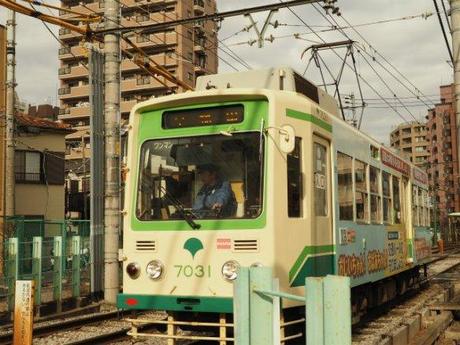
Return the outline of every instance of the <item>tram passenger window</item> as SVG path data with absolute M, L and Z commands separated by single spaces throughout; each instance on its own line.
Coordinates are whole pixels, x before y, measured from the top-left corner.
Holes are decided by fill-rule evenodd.
M 355 160 L 355 192 L 356 214 L 356 219 L 359 221 L 363 221 L 367 222 L 369 220 L 368 207 L 367 177 L 367 165 L 359 160 Z
M 371 196 L 370 194 L 371 217 L 371 223 L 381 223 L 381 200 L 379 190 L 379 178 L 380 172 L 377 168 L 370 166 L 369 172 L 370 190 Z
M 419 215 L 420 211 L 419 204 L 419 200 L 417 192 L 417 186 L 413 185 L 412 188 L 412 222 L 414 226 L 419 226 Z
M 425 222 L 424 226 L 430 226 L 430 201 L 428 192 L 425 190 L 423 191 L 424 199 L 424 206 Z
M 390 181 L 390 176 L 392 176 L 388 173 L 384 172 L 382 174 L 382 183 L 383 205 L 383 221 L 386 223 L 391 223 L 391 206 L 392 198 L 391 200 Z
M 295 146 L 294 151 L 287 155 L 287 186 L 288 212 L 288 216 L 294 218 L 298 217 L 302 217 L 302 197 L 303 199 L 302 191 L 303 187 L 302 178 L 301 142 L 302 144 L 301 138 L 297 137 L 295 139 Z
M 420 226 L 425 226 L 427 225 L 426 220 L 426 201 L 425 203 L 426 195 L 426 191 L 420 188 L 419 190 L 419 194 L 420 220 Z
M 314 190 L 315 216 L 327 216 L 328 212 L 327 187 L 328 189 L 327 180 L 327 149 L 325 146 L 318 143 L 314 143 Z
M 396 177 L 393 176 L 393 182 L 392 180 L 393 188 L 393 201 L 394 199 L 393 208 L 393 215 L 394 223 L 399 224 L 401 223 L 401 205 L 400 184 L 400 179 Z
M 338 182 L 339 204 L 339 212 L 340 220 L 353 220 L 353 198 L 352 165 L 352 158 L 345 154 L 338 152 L 337 155 Z

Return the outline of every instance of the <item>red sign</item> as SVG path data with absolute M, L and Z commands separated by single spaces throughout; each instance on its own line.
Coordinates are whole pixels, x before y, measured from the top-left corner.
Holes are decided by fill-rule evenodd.
M 231 249 L 231 243 L 232 243 L 230 238 L 217 238 L 216 245 L 217 243 L 217 249 L 220 250 L 227 250 Z
M 414 180 L 415 180 L 423 184 L 428 184 L 428 179 L 427 174 L 420 170 L 421 169 L 413 168 L 413 176 Z
M 406 175 L 410 175 L 410 165 L 406 162 L 404 160 L 383 148 L 381 148 L 381 160 L 383 164 L 396 170 Z

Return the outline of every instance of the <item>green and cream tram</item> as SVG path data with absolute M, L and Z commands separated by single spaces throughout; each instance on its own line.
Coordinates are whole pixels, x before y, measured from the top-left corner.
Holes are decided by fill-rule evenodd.
M 340 118 L 335 100 L 287 67 L 199 77 L 197 91 L 156 98 L 139 104 L 131 111 L 128 151 L 123 244 L 123 291 L 118 298 L 118 306 L 124 309 L 165 310 L 172 313 L 232 313 L 232 282 L 238 278 L 238 267 L 260 265 L 272 267 L 283 291 L 302 295 L 305 277 L 333 274 L 350 276 L 355 296 L 353 301 L 355 311 L 373 304 L 381 303 L 404 290 L 418 279 L 418 267 L 427 261 L 431 253 L 431 234 L 429 230 L 429 200 L 426 174 L 391 150 L 349 125 Z M 196 205 L 202 191 L 207 190 L 206 199 L 221 190 L 225 185 L 222 200 L 199 210 Z M 207 189 L 202 174 L 213 174 L 215 186 Z M 287 302 L 283 308 L 296 307 L 295 302 Z

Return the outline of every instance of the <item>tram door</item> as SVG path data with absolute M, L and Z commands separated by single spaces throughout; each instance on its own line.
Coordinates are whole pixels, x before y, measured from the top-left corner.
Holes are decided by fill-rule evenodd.
M 313 169 L 313 179 L 312 183 L 313 189 L 313 204 L 312 209 L 313 227 L 315 234 L 313 235 L 314 245 L 329 245 L 333 244 L 332 220 L 331 181 L 331 168 L 330 143 L 326 140 L 315 135 L 313 137 L 312 167 Z

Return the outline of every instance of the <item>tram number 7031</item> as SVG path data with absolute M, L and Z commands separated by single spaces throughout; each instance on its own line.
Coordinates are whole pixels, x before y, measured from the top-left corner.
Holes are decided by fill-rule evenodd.
M 177 277 L 181 277 L 182 276 L 188 278 L 194 277 L 201 278 L 210 278 L 211 276 L 211 266 L 209 265 L 206 266 L 202 265 L 190 266 L 192 265 L 174 265 L 177 271 Z

